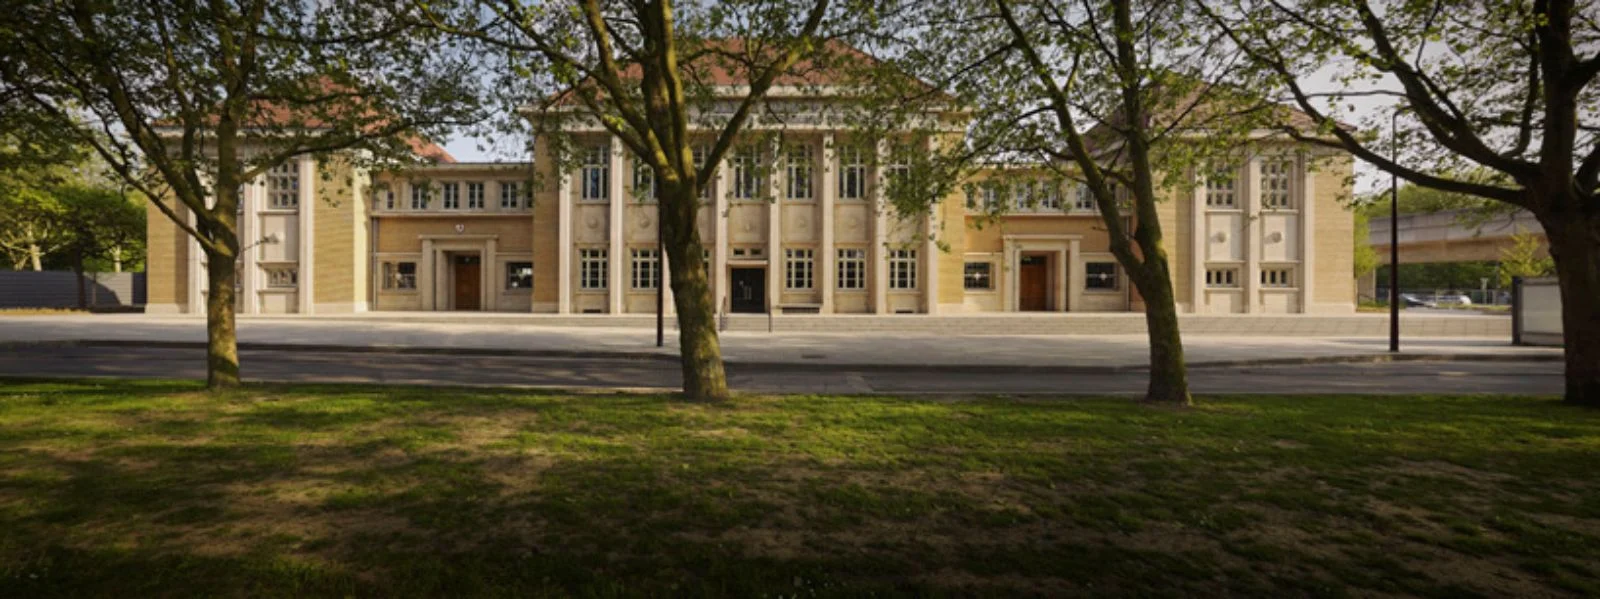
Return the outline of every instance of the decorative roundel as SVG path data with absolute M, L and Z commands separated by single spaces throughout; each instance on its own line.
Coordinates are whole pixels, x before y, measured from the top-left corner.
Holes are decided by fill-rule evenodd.
M 591 216 L 586 219 L 586 226 L 590 229 L 598 229 L 600 224 L 598 217 L 594 216 Z
M 653 223 L 649 217 L 641 217 L 638 221 L 638 228 L 643 229 L 648 229 Z
M 753 223 L 748 221 L 744 221 L 742 228 L 744 232 L 749 232 L 753 231 L 754 227 Z
M 798 216 L 795 220 L 797 227 L 801 229 L 807 229 L 810 223 L 808 217 L 801 215 L 803 216 Z
M 862 225 L 862 219 L 858 216 L 852 215 L 846 219 L 846 229 L 852 231 L 860 229 Z
M 454 229 L 457 234 L 463 233 L 465 229 L 465 224 L 455 224 Z

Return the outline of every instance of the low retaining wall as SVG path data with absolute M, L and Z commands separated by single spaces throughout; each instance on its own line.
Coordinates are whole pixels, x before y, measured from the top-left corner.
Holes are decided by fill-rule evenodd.
M 74 273 L 59 271 L 0 271 L 0 308 L 78 308 L 78 282 Z M 85 273 L 85 291 L 89 307 L 121 307 L 143 305 L 146 300 L 146 273 L 126 273 Z

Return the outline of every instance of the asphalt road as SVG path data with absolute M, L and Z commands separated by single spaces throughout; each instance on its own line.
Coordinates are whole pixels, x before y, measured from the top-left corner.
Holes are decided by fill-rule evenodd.
M 516 386 L 573 388 L 678 388 L 681 380 L 676 361 L 653 359 L 607 359 L 388 353 L 243 350 L 241 357 L 245 379 L 257 381 L 363 383 L 470 386 Z M 1335 394 L 1472 393 L 1559 394 L 1562 389 L 1561 362 L 1531 362 L 1411 361 L 1387 363 L 1191 368 L 1191 388 L 1197 393 Z M 1023 393 L 1078 394 L 1129 394 L 1143 392 L 1147 374 L 1138 370 L 1111 371 L 1032 368 L 907 368 L 855 369 L 812 366 L 745 366 L 729 365 L 730 386 L 745 392 L 934 394 Z M 38 346 L 0 348 L 0 376 L 57 377 L 142 377 L 203 379 L 204 350 L 196 348 Z

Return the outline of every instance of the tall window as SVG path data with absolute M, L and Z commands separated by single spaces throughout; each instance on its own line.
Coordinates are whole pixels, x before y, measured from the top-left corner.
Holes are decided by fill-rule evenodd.
M 1094 196 L 1089 187 L 1085 184 L 1080 184 L 1075 185 L 1075 195 L 1073 209 L 1080 211 L 1091 211 L 1096 209 Z
M 692 151 L 692 158 L 697 169 L 704 165 L 710 150 L 707 146 L 701 144 L 693 146 Z M 705 180 L 698 181 L 699 189 L 698 197 L 701 199 L 709 199 L 713 183 L 716 178 L 714 174 Z
M 1031 181 L 1021 181 L 1016 184 L 1014 191 L 1014 202 L 1013 209 L 1018 212 L 1034 211 L 1037 207 L 1036 199 L 1034 194 L 1035 190 L 1035 184 Z
M 838 147 L 838 157 L 840 165 L 839 176 L 839 195 L 840 199 L 858 200 L 866 197 L 866 185 L 868 168 L 863 149 L 857 145 L 845 144 Z
M 904 290 L 917 289 L 917 251 L 913 249 L 894 249 L 889 251 L 888 266 L 889 288 Z
M 1274 288 L 1291 288 L 1295 286 L 1294 277 L 1294 271 L 1293 267 L 1268 267 L 1262 269 L 1260 273 L 1260 282 L 1263 287 Z
M 906 186 L 911 183 L 911 162 L 910 147 L 902 145 L 896 145 L 890 152 L 889 161 L 884 170 L 884 175 L 887 186 L 891 193 L 904 194 Z
M 973 290 L 993 290 L 992 262 L 966 262 L 964 266 L 964 289 Z
M 525 207 L 521 187 L 518 182 L 502 182 L 500 185 L 500 207 L 503 209 L 520 209 Z
M 632 185 L 634 198 L 643 201 L 653 201 L 657 200 L 658 188 L 655 178 L 655 173 L 653 168 L 641 160 L 634 160 Z
M 811 199 L 813 195 L 813 168 L 814 151 L 813 147 L 807 144 L 794 144 L 785 149 L 786 191 L 786 198 L 794 200 Z
M 272 209 L 296 209 L 299 204 L 299 168 L 297 162 L 290 162 L 270 168 L 267 176 L 268 198 L 268 207 Z
M 384 262 L 383 267 L 383 279 L 382 288 L 388 290 L 414 290 L 416 286 L 416 262 Z
M 785 289 L 798 290 L 812 289 L 814 285 L 814 250 L 810 249 L 790 248 L 785 250 Z
M 1261 199 L 1263 208 L 1272 209 L 1293 209 L 1291 186 L 1292 163 L 1288 160 L 1266 160 L 1261 163 L 1261 183 L 1263 188 Z
M 1062 210 L 1062 189 L 1059 181 L 1040 181 L 1038 191 L 1038 206 L 1041 211 L 1058 212 Z
M 655 248 L 647 249 L 631 249 L 631 284 L 633 290 L 655 290 L 659 285 L 661 271 L 659 250 Z
M 525 261 L 506 262 L 506 270 L 505 289 L 509 291 L 524 291 L 531 290 L 533 283 L 533 263 Z
M 607 289 L 608 273 L 608 250 L 601 248 L 586 248 L 579 251 L 580 265 L 580 288 L 586 290 L 602 290 Z
M 484 209 L 484 183 L 480 182 L 470 182 L 466 184 L 467 194 L 467 209 Z
M 843 290 L 860 290 L 865 289 L 865 278 L 866 250 L 857 248 L 842 248 L 837 250 L 837 275 L 836 288 Z
M 1206 179 L 1206 203 L 1209 208 L 1236 208 L 1236 182 L 1230 173 L 1219 171 Z
M 1085 267 L 1085 289 L 1104 291 L 1118 289 L 1118 283 L 1117 262 L 1086 262 Z
M 760 197 L 766 184 L 766 178 L 762 172 L 762 159 L 760 149 L 754 146 L 741 148 L 734 158 L 734 199 L 752 199 Z
M 598 144 L 585 149 L 580 173 L 581 179 L 581 200 L 605 200 L 609 198 L 608 192 L 610 175 L 609 168 L 609 144 Z
M 382 192 L 382 204 L 386 210 L 394 210 L 396 207 L 396 193 L 392 187 L 385 187 Z
M 441 185 L 442 204 L 442 208 L 448 210 L 460 209 L 459 184 L 455 182 L 446 182 Z
M 1239 286 L 1238 275 L 1238 269 L 1230 267 L 1215 267 L 1206 269 L 1206 286 L 1209 288 L 1235 288 Z
M 427 210 L 430 199 L 430 184 L 427 182 L 414 182 L 410 185 L 411 199 L 411 209 L 416 210 Z

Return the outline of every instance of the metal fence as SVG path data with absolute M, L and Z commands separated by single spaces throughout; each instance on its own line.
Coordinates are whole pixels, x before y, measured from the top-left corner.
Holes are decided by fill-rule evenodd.
M 1512 342 L 1517 345 L 1562 345 L 1563 334 L 1560 291 L 1557 279 L 1553 277 L 1526 278 L 1515 278 L 1513 284 L 1513 337 Z
M 78 283 L 74 273 L 59 271 L 0 271 L 0 308 L 78 308 Z M 95 308 L 107 308 L 141 306 L 146 302 L 146 273 L 85 273 L 85 292 L 88 305 Z

